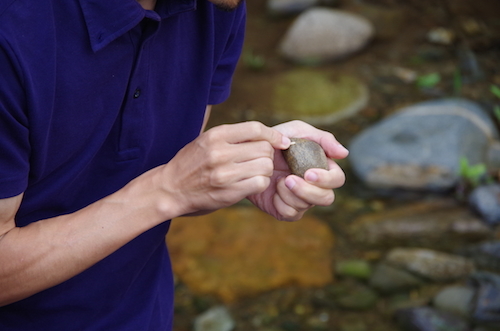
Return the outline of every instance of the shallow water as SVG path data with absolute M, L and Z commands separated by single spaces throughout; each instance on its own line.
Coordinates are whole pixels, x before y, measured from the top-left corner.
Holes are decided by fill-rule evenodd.
M 336 75 L 354 75 L 370 87 L 370 102 L 357 116 L 320 128 L 334 133 L 340 142 L 347 146 L 354 135 L 402 107 L 425 100 L 457 95 L 491 106 L 495 101 L 489 90 L 490 84 L 500 84 L 500 69 L 497 62 L 500 57 L 500 19 L 493 16 L 500 11 L 496 0 L 486 0 L 481 2 L 465 0 L 436 2 L 432 1 L 410 1 L 383 0 L 379 1 L 341 1 L 340 9 L 346 9 L 375 17 L 385 17 L 384 21 L 374 21 L 380 33 L 363 51 L 339 62 L 311 68 Z M 337 282 L 324 288 L 308 289 L 288 287 L 240 300 L 228 306 L 236 324 L 235 330 L 291 330 L 391 331 L 399 330 L 393 319 L 393 309 L 412 303 L 427 302 L 443 285 L 431 283 L 419 288 L 389 296 L 380 296 L 369 310 L 340 308 L 327 298 L 365 283 L 341 278 Z M 276 76 L 297 66 L 281 58 L 277 53 L 276 47 L 294 17 L 277 18 L 266 15 L 265 0 L 248 0 L 248 31 L 243 55 L 250 53 L 264 57 L 265 67 L 254 71 L 244 60 L 240 61 L 234 80 L 232 95 L 224 104 L 215 106 L 208 127 L 226 123 L 232 123 L 249 120 L 257 120 L 271 126 L 280 122 L 271 110 L 273 83 Z M 349 160 L 339 160 L 347 175 L 347 184 L 336 191 L 337 199 L 333 206 L 314 209 L 314 213 L 327 223 L 336 234 L 336 246 L 334 254 L 336 260 L 361 259 L 374 263 L 383 256 L 384 250 L 363 247 L 348 237 L 348 226 L 359 216 L 373 212 L 381 212 L 423 201 L 442 199 L 454 200 L 454 191 L 438 195 L 409 192 L 377 192 L 365 187 L 350 170 Z M 221 303 L 217 298 L 195 295 L 180 282 L 177 287 L 176 318 L 175 331 L 191 330 L 194 318 L 207 309 Z M 461 48 L 465 44 L 470 45 L 485 78 L 468 85 L 463 78 L 458 90 L 455 75 L 458 67 L 465 73 L 466 64 L 460 63 Z M 420 75 L 439 72 L 443 80 L 434 88 L 423 91 L 413 83 L 405 83 L 393 74 L 396 67 L 408 68 Z M 458 32 L 462 42 L 447 46 L 430 44 L 424 39 L 427 32 L 436 26 L 447 26 Z M 468 35 L 461 27 L 465 18 L 473 19 L 489 29 L 486 35 Z M 381 9 L 386 16 L 375 14 L 373 8 Z M 392 20 L 386 17 L 397 17 Z

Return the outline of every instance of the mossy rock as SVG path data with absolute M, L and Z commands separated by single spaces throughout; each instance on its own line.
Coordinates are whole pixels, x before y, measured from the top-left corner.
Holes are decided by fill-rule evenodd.
M 369 96 L 367 87 L 354 77 L 345 75 L 334 78 L 329 74 L 306 69 L 297 69 L 284 74 L 278 78 L 277 84 L 275 84 L 273 106 L 275 116 L 280 120 L 286 121 L 293 119 L 299 119 L 314 125 L 328 125 L 353 115 L 366 106 Z

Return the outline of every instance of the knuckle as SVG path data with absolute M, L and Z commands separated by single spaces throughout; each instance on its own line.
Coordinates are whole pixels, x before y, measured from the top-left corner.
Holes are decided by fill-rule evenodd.
M 219 149 L 211 149 L 207 154 L 206 159 L 207 157 L 207 163 L 212 167 L 216 167 L 217 165 L 225 163 L 227 158 L 227 154 L 226 151 Z
M 274 169 L 274 165 L 273 160 L 272 160 L 269 158 L 264 158 L 262 159 L 263 167 L 262 165 L 263 170 L 265 173 L 265 175 L 270 176 L 273 174 Z
M 342 171 L 339 182 L 339 186 L 337 187 L 340 187 L 344 185 L 346 181 L 346 177 L 344 173 Z
M 213 171 L 210 176 L 210 185 L 213 187 L 221 187 L 225 185 L 226 181 L 226 177 L 222 171 Z
M 259 136 L 261 135 L 264 129 L 264 127 L 262 123 L 255 121 L 249 121 L 248 124 L 250 128 L 249 129 L 255 134 Z
M 303 216 L 303 212 L 300 212 L 295 209 L 291 207 L 287 208 L 280 213 L 281 214 L 279 220 L 284 221 L 290 222 L 294 222 L 298 220 Z
M 274 153 L 275 151 L 272 145 L 266 142 L 264 144 L 263 150 L 272 158 L 274 158 Z
M 330 190 L 328 193 L 321 198 L 319 200 L 316 204 L 322 206 L 327 206 L 331 205 L 334 201 L 335 197 L 333 190 Z
M 286 208 L 286 209 L 282 211 L 281 216 L 282 216 L 282 220 L 293 220 L 297 215 L 298 214 L 296 210 L 290 207 L 291 208 Z
M 259 149 L 259 153 L 262 155 L 264 155 L 273 159 L 274 159 L 274 153 L 275 151 L 273 147 L 269 142 L 265 141 L 259 141 L 257 147 Z
M 206 141 L 209 146 L 219 141 L 221 138 L 222 133 L 224 129 L 225 125 L 221 125 L 221 126 L 213 128 L 205 132 L 203 135 Z
M 338 188 L 344 185 L 346 181 L 346 176 L 344 172 L 339 168 L 338 168 L 335 175 L 335 184 L 334 188 Z
M 206 155 L 206 161 L 209 167 L 212 168 L 217 164 L 219 159 L 220 159 L 219 153 L 216 151 L 212 151 Z
M 263 176 L 258 176 L 254 178 L 254 188 L 255 192 L 260 193 L 261 193 L 266 190 L 269 185 L 270 181 L 271 180 L 267 177 Z

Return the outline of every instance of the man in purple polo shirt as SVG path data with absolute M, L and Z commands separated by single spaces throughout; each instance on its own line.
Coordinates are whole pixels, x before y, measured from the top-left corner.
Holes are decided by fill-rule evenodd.
M 331 160 L 330 170 L 310 169 L 303 179 L 291 175 L 279 151 L 288 147 L 292 136 L 309 138 L 320 143 L 330 158 L 344 158 L 348 153 L 330 134 L 297 121 L 270 128 L 255 122 L 220 126 L 200 134 L 209 114 L 211 106 L 227 99 L 233 72 L 241 50 L 246 10 L 234 0 L 134 0 L 0 0 L 0 330 L 170 330 L 172 325 L 173 289 L 170 262 L 164 239 L 171 219 L 178 216 L 207 213 L 248 198 L 258 207 L 281 220 L 297 221 L 311 205 L 328 205 L 335 199 L 332 190 L 345 182 L 342 170 Z

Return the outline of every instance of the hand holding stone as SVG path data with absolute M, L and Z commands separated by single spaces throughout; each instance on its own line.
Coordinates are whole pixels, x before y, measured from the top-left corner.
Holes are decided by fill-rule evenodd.
M 304 175 L 307 170 L 313 168 L 318 168 L 328 170 L 328 162 L 324 151 L 318 143 L 307 139 L 299 138 L 290 138 L 292 142 L 289 148 L 282 151 L 284 157 L 292 173 L 300 177 L 304 178 Z

